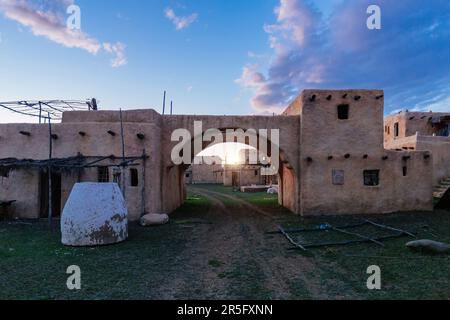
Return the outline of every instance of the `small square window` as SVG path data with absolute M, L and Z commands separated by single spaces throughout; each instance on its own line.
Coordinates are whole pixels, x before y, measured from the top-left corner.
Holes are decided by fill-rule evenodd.
M 345 120 L 349 119 L 349 105 L 347 104 L 342 104 L 337 107 L 338 111 L 338 119 L 341 120 Z
M 98 167 L 98 182 L 101 183 L 108 183 L 109 181 L 109 168 L 107 167 Z
M 132 187 L 137 187 L 139 183 L 138 174 L 138 170 L 135 168 L 131 168 L 130 171 L 130 183 Z
M 367 186 L 378 186 L 379 184 L 379 170 L 365 170 L 364 173 L 364 185 Z
M 333 185 L 344 185 L 344 171 L 342 170 L 332 170 L 332 181 Z

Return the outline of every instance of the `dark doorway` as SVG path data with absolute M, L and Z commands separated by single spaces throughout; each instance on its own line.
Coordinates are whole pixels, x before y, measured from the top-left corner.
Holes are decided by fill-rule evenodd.
M 241 186 L 239 184 L 239 173 L 233 171 L 232 174 L 232 185 L 233 187 L 237 187 Z
M 52 217 L 60 217 L 61 213 L 61 173 L 52 172 Z M 48 172 L 46 171 L 40 173 L 40 218 L 48 218 L 49 204 L 48 200 L 49 196 L 49 185 Z

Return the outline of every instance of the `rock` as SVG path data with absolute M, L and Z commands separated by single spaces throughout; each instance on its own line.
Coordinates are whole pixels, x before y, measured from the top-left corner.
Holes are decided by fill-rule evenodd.
M 124 198 L 118 185 L 114 183 L 77 183 L 74 186 L 64 208 L 61 219 L 62 244 L 70 246 L 91 246 L 113 244 L 126 240 L 128 236 L 128 214 Z
M 169 216 L 166 214 L 147 214 L 141 218 L 140 222 L 142 226 L 152 226 L 161 225 L 165 224 L 169 222 Z
M 448 244 L 443 243 L 430 240 L 419 240 L 417 241 L 413 241 L 406 244 L 407 247 L 414 250 L 422 250 L 428 252 L 440 254 L 446 254 L 450 253 L 450 245 Z
M 267 191 L 268 194 L 278 194 L 278 188 L 276 187 L 270 187 Z

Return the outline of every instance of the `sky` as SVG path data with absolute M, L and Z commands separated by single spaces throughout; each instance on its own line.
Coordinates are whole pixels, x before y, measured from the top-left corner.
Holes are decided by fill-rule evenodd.
M 384 0 L 186 0 L 0 0 L 0 101 L 70 99 L 82 100 L 94 97 L 98 99 L 100 109 L 132 109 L 151 108 L 161 112 L 163 92 L 167 91 L 167 101 L 173 100 L 175 114 L 245 115 L 279 113 L 305 88 L 331 89 L 360 88 L 385 90 L 385 114 L 405 109 L 412 111 L 450 111 L 450 0 L 404 0 L 400 1 Z M 375 3 L 381 10 L 381 29 L 369 30 L 366 22 L 371 15 L 366 9 Z M 74 4 L 80 8 L 80 30 L 67 28 L 67 9 Z M 27 120 L 0 109 L 0 122 L 18 122 Z

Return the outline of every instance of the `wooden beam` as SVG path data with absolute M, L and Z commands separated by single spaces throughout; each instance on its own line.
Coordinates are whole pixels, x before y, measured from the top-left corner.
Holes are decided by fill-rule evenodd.
M 306 248 L 301 244 L 292 239 L 286 231 L 280 226 L 278 226 L 279 229 L 282 234 L 287 238 L 289 242 L 298 248 L 302 249 L 300 250 L 306 251 Z

